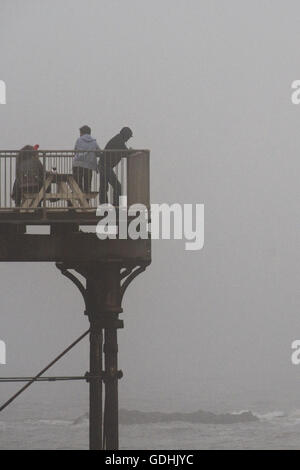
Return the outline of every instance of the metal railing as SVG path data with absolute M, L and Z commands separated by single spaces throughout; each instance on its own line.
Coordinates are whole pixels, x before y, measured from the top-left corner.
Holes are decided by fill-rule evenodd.
M 108 150 L 98 152 L 66 150 L 10 151 L 1 150 L 0 155 L 0 214 L 7 211 L 24 212 L 33 212 L 43 209 L 43 213 L 59 211 L 94 212 L 100 203 L 109 203 L 119 207 L 119 202 L 127 204 L 142 203 L 149 207 L 149 151 L 145 150 L 116 151 Z M 79 165 L 85 165 L 86 159 L 91 161 L 90 170 Z

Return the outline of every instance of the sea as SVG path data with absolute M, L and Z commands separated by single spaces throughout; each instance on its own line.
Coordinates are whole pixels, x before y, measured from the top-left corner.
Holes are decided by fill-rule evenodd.
M 183 449 L 206 450 L 232 449 L 236 450 L 275 449 L 300 449 L 300 409 L 286 410 L 269 409 L 264 411 L 252 409 L 252 413 L 257 416 L 258 421 L 252 422 L 229 424 L 194 424 L 182 422 L 174 422 L 143 424 L 120 424 L 120 449 L 129 450 L 137 450 L 141 449 L 154 450 L 166 449 L 171 450 Z M 10 410 L 0 416 L 0 449 L 4 450 L 41 449 L 66 450 L 88 449 L 88 420 L 87 413 L 74 407 L 58 409 L 44 403 L 22 403 L 16 405 Z M 233 414 L 246 410 L 231 410 Z

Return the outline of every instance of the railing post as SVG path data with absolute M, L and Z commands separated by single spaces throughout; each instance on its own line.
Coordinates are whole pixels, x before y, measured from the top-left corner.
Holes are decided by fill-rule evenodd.
M 150 186 L 149 151 L 138 151 L 133 154 L 128 156 L 127 161 L 127 187 L 128 203 L 128 207 L 136 203 L 145 205 L 149 211 L 150 201 Z
M 44 151 L 43 154 L 43 217 L 45 220 L 46 216 L 46 200 L 45 196 L 46 192 L 45 190 L 46 174 L 46 156 Z

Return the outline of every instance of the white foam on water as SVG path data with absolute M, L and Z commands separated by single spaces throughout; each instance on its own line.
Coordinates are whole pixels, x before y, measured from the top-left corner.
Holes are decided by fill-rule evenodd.
M 286 417 L 286 413 L 285 413 L 282 411 L 276 410 L 271 412 L 263 413 L 264 414 L 253 412 L 253 415 L 257 417 L 258 419 L 268 421 L 272 421 L 272 420 Z

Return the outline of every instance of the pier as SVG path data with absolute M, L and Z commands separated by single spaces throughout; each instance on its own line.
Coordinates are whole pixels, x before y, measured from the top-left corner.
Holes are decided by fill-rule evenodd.
M 124 373 L 118 369 L 118 353 L 117 330 L 124 327 L 123 322 L 119 317 L 122 312 L 122 300 L 127 288 L 138 275 L 145 271 L 151 262 L 151 239 L 118 239 L 120 238 L 100 240 L 94 231 L 86 231 L 86 227 L 95 227 L 99 221 L 97 213 L 100 179 L 99 173 L 93 172 L 90 190 L 86 192 L 77 182 L 72 171 L 74 151 L 58 150 L 45 150 L 37 151 L 36 156 L 42 169 L 40 182 L 36 186 L 22 184 L 16 199 L 12 195 L 16 193 L 15 184 L 19 155 L 18 151 L 0 150 L 0 261 L 25 262 L 51 262 L 56 264 L 58 274 L 67 277 L 81 293 L 85 304 L 85 314 L 89 323 L 89 329 L 84 333 L 54 360 L 34 377 L 12 377 L 5 380 L 27 382 L 13 397 L 0 407 L 0 411 L 13 402 L 18 395 L 36 381 L 85 380 L 89 383 L 89 448 L 95 450 L 109 449 L 114 450 L 119 449 L 118 414 L 118 382 Z M 125 209 L 133 204 L 142 204 L 150 210 L 150 152 L 146 150 L 122 151 L 121 159 L 115 170 L 118 179 L 121 185 L 121 200 L 125 205 Z M 82 339 L 88 335 L 90 340 L 89 372 L 82 371 L 78 376 L 50 377 L 44 375 L 47 370 Z M 111 187 L 107 195 L 107 204 L 114 201 Z M 115 151 L 106 151 L 106 160 L 114 157 Z M 28 229 L 35 225 L 34 233 L 29 233 Z M 124 207 L 115 207 L 116 211 L 124 210 Z M 40 225 L 44 229 L 39 233 Z

